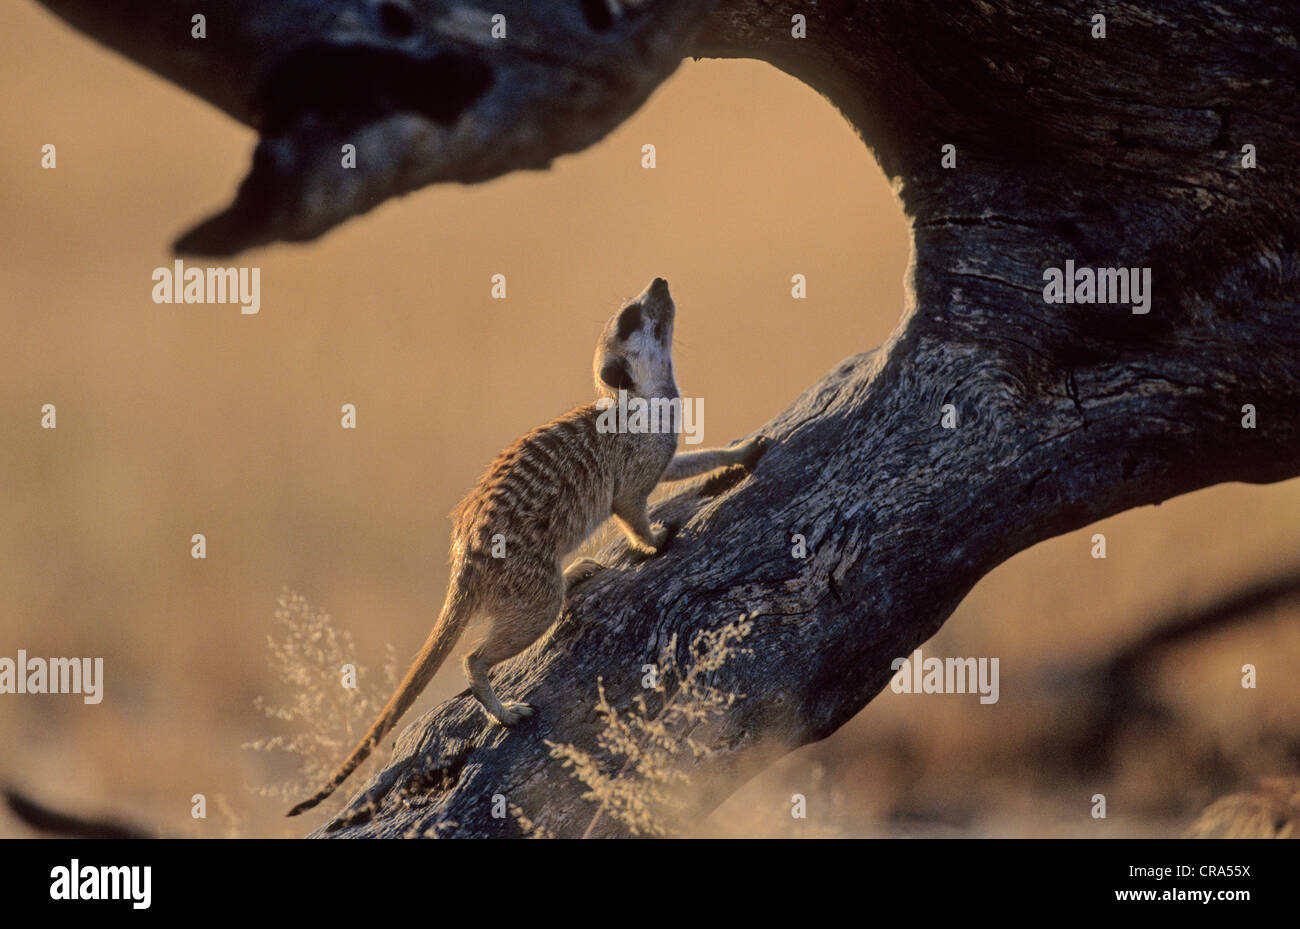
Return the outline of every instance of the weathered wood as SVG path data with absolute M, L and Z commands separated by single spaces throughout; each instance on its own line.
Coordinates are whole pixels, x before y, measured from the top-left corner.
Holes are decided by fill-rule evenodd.
M 469 698 L 451 699 L 405 730 L 393 761 L 352 805 L 343 836 L 518 835 L 518 823 L 490 815 L 497 793 L 553 834 L 582 835 L 595 808 L 549 754 L 543 739 L 595 750 L 597 678 L 615 706 L 627 707 L 664 641 L 750 615 L 752 654 L 720 670 L 717 686 L 743 694 L 711 739 L 715 752 L 693 764 L 676 823 L 701 817 L 775 756 L 835 732 L 889 681 L 891 664 L 934 633 L 976 581 L 1021 549 L 1110 515 L 1225 480 L 1268 482 L 1300 474 L 1300 306 L 1297 302 L 1299 13 L 1289 4 L 1171 0 L 1151 8 L 1107 3 L 1107 38 L 1089 35 L 1095 5 L 1024 0 L 823 3 L 801 10 L 766 0 L 723 0 L 688 41 L 708 3 L 647 3 L 637 13 L 659 30 L 669 8 L 691 20 L 663 46 L 681 53 L 764 58 L 825 92 L 855 124 L 897 187 L 913 229 L 912 303 L 887 345 L 844 362 L 762 430 L 777 441 L 751 477 L 708 497 L 690 489 L 663 503 L 654 516 L 682 526 L 669 552 L 635 565 L 624 559 L 580 590 L 548 637 L 497 671 L 495 687 L 540 707 L 537 719 L 510 732 L 489 725 Z M 1068 261 L 1084 267 L 1151 268 L 1150 312 L 1136 315 L 1127 305 L 1045 303 L 1043 271 Z M 591 37 L 575 30 L 555 73 L 568 76 Z M 629 112 L 639 90 L 587 137 L 597 137 Z M 808 38 L 790 37 L 791 14 L 808 15 Z M 809 558 L 791 557 L 793 533 L 807 537 Z M 956 168 L 940 167 L 945 144 L 956 145 Z M 957 428 L 941 428 L 943 405 L 956 408 Z M 1245 144 L 1256 146 L 1259 167 L 1242 167 Z M 535 164 L 492 162 L 483 175 Z M 1257 428 L 1241 426 L 1247 403 L 1257 411 Z M 618 823 L 605 819 L 593 834 L 619 834 Z M 262 12 L 292 5 L 262 0 Z
M 208 100 L 261 133 L 250 171 L 231 206 L 183 235 L 175 245 L 178 252 L 222 256 L 278 240 L 307 241 L 395 196 L 438 182 L 479 182 L 517 169 L 544 169 L 558 156 L 588 147 L 628 117 L 677 66 L 712 2 L 669 0 L 624 3 L 626 14 L 604 20 L 589 3 L 510 0 L 216 0 L 199 9 L 184 0 L 40 0 L 68 22 Z M 206 38 L 195 38 L 192 16 L 203 15 Z M 355 167 L 345 167 L 344 145 L 354 146 Z
M 549 638 L 501 670 L 500 687 L 542 707 L 535 729 L 508 733 L 488 728 L 469 700 L 452 700 L 410 728 L 370 793 L 377 809 L 340 835 L 503 835 L 518 827 L 491 817 L 491 797 L 499 793 L 555 834 L 582 834 L 593 813 L 578 784 L 556 768 L 542 740 L 592 746 L 600 724 L 590 711 L 600 676 L 614 705 L 627 707 L 661 642 L 747 614 L 755 617 L 751 657 L 723 669 L 718 685 L 747 695 L 730 713 L 709 758 L 689 768 L 696 788 L 686 794 L 685 820 L 703 815 L 772 757 L 829 734 L 854 715 L 889 681 L 890 663 L 932 635 L 977 580 L 1018 550 L 1112 514 L 1224 480 L 1269 481 L 1300 474 L 1300 310 L 1297 306 L 1297 56 L 1293 13 L 1255 5 L 1163 4 L 1158 14 L 1110 6 L 1107 39 L 1092 39 L 1085 4 L 948 3 L 831 4 L 802 41 L 788 38 L 788 7 L 762 3 L 725 3 L 701 35 L 700 52 L 763 56 L 825 91 L 853 119 L 895 182 L 914 227 L 913 305 L 880 356 L 851 358 L 762 430 L 777 440 L 753 476 L 719 497 L 677 496 L 655 515 L 684 524 L 673 549 L 658 559 L 600 577 L 578 596 Z M 1151 312 L 1136 316 L 1129 307 L 1044 303 L 1043 270 L 1069 260 L 1092 267 L 1151 267 Z M 805 561 L 791 557 L 791 533 L 804 534 L 813 552 Z M 1246 142 L 1266 157 L 1255 170 L 1239 166 Z M 957 145 L 957 169 L 940 168 L 940 146 Z M 941 406 L 956 405 L 959 428 L 940 428 Z M 1245 403 L 1257 410 L 1257 429 L 1241 428 Z M 413 803 L 395 799 L 414 785 Z

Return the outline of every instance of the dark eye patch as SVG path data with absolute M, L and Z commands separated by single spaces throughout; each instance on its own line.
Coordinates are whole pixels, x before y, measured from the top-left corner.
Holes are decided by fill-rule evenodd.
M 607 362 L 602 368 L 599 375 L 602 382 L 614 389 L 633 390 L 633 380 L 623 360 L 619 359 Z
M 662 340 L 664 328 L 664 322 L 661 320 L 655 322 L 653 329 L 653 336 L 658 341 Z
M 581 5 L 585 20 L 592 30 L 599 33 L 607 31 L 613 23 L 613 15 L 607 4 L 607 0 L 582 0 Z
M 617 337 L 620 341 L 625 340 L 634 332 L 639 330 L 642 325 L 642 313 L 639 305 L 633 305 L 626 308 L 620 316 L 618 324 Z

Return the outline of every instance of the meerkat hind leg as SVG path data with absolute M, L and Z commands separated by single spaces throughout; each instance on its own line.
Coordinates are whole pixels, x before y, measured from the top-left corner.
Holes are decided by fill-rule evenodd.
M 647 508 L 647 501 L 643 496 L 634 500 L 614 501 L 613 515 L 629 539 L 633 547 L 649 555 L 658 554 L 669 536 L 669 530 L 661 525 L 656 528 L 650 524 Z
M 530 602 L 516 603 L 493 609 L 490 628 L 478 646 L 464 658 L 464 666 L 473 694 L 491 717 L 502 725 L 511 726 L 534 714 L 535 708 L 528 704 L 519 702 L 502 702 L 493 691 L 487 674 L 490 668 L 514 656 L 532 644 L 555 621 L 562 603 L 558 595 Z

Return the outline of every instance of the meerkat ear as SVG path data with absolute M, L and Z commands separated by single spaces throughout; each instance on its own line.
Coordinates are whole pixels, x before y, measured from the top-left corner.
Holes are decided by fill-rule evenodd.
M 601 381 L 612 389 L 632 390 L 634 385 L 632 378 L 623 359 L 611 359 L 601 368 L 599 376 Z

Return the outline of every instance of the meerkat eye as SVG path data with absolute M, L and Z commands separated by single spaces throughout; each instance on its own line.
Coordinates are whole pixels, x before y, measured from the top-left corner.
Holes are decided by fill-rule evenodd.
M 625 363 L 621 358 L 607 362 L 602 368 L 599 375 L 602 382 L 613 389 L 632 390 L 634 383 Z
M 653 332 L 653 337 L 658 341 L 662 341 L 664 330 L 664 322 L 660 320 L 654 323 Z
M 596 32 L 605 32 L 613 25 L 613 11 L 610 6 L 610 0 L 581 0 L 582 12 L 589 27 Z
M 625 341 L 634 332 L 640 329 L 642 325 L 642 313 L 639 305 L 633 305 L 626 308 L 620 316 L 618 324 L 617 337 L 620 341 Z

